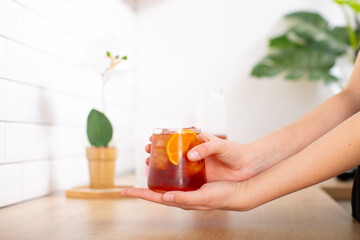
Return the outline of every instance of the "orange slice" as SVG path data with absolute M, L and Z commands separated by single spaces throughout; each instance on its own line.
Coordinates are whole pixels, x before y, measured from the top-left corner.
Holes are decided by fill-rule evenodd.
M 191 130 L 184 129 L 179 133 L 172 134 L 172 135 L 167 144 L 166 149 L 168 158 L 171 163 L 177 166 L 180 160 L 187 152 L 187 151 L 191 144 L 196 138 L 196 132 L 195 132 Z

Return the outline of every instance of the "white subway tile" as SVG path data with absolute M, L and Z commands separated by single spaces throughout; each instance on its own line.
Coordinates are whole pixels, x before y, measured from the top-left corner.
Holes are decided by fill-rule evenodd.
M 0 79 L 0 120 L 13 121 L 22 121 L 23 119 L 23 87 L 21 84 L 12 82 L 7 80 Z
M 49 91 L 29 86 L 23 86 L 23 117 L 25 122 L 48 123 L 53 123 L 53 114 L 54 110 L 52 108 L 52 95 Z
M 43 18 L 48 20 L 59 25 L 63 20 L 64 17 L 66 17 L 66 12 L 64 12 L 64 8 L 63 6 L 64 4 L 62 0 L 30 0 L 32 1 L 26 0 L 15 0 L 30 9 Z
M 24 163 L 23 164 L 22 188 L 23 190 L 22 197 L 23 195 L 23 200 L 26 200 L 46 195 L 52 191 L 51 186 L 51 169 L 49 161 L 45 160 L 46 161 L 35 161 Z
M 85 135 L 85 127 L 58 126 L 52 125 L 23 124 L 19 123 L 7 123 L 6 128 L 6 160 L 9 162 L 15 162 L 40 159 L 48 159 L 56 157 L 77 156 L 84 154 L 86 144 Z M 19 146 L 21 146 L 21 151 L 19 151 Z
M 8 162 L 18 162 L 27 160 L 40 159 L 44 159 L 48 157 L 52 157 L 52 149 L 50 141 L 48 139 L 53 133 L 51 128 L 44 126 L 29 124 L 12 123 L 8 123 L 6 127 L 7 134 L 6 135 L 6 158 Z M 21 146 L 21 150 L 19 149 Z
M 3 0 L 1 1 L 0 2 L 0 34 L 16 40 L 18 41 L 22 41 L 23 31 L 23 7 L 11 0 Z
M 54 190 L 63 190 L 71 188 L 77 186 L 88 185 L 89 183 L 88 163 L 85 156 L 78 158 L 65 158 L 55 159 L 54 161 L 50 161 L 51 167 L 51 179 L 52 179 L 51 183 Z
M 24 12 L 24 22 L 23 27 L 24 25 L 23 36 L 23 41 L 27 44 L 41 50 L 48 52 L 50 51 L 50 25 L 48 21 L 47 21 L 30 11 L 25 9 Z
M 0 37 L 0 78 L 5 76 L 5 62 L 6 58 L 5 54 L 6 50 L 5 51 L 6 44 L 6 40 L 4 38 Z
M 53 118 L 53 122 L 65 124 L 75 124 L 80 125 L 78 124 L 84 125 L 86 118 L 86 113 L 82 109 L 87 106 L 82 98 L 76 97 L 72 95 L 60 94 L 56 94 L 52 93 L 52 102 L 51 107 L 53 111 L 52 118 Z
M 0 79 L 0 120 L 15 121 L 20 121 L 36 123 L 48 123 L 71 124 L 84 124 L 88 113 L 92 106 L 84 97 L 77 97 L 73 95 L 64 93 L 59 93 L 35 87 L 23 85 L 22 84 Z
M 60 93 L 39 89 L 28 87 L 24 87 L 24 102 L 23 106 L 24 110 L 24 121 L 42 123 L 64 124 L 75 125 L 80 125 L 84 126 L 86 122 L 87 116 L 91 109 L 92 105 L 88 100 L 82 97 L 77 97 L 73 95 Z
M 80 127 L 67 127 L 59 126 L 54 128 L 54 132 L 53 137 L 49 139 L 53 144 L 53 155 L 63 157 L 68 156 L 79 156 L 85 154 L 86 145 L 87 141 L 86 140 L 86 131 L 85 124 Z
M 5 138 L 6 136 L 5 123 L 1 123 L 0 121 L 0 163 L 4 163 L 5 161 Z
M 0 207 L 19 202 L 22 200 L 22 165 L 20 164 L 3 164 L 1 165 L 0 166 Z
M 6 50 L 6 77 L 10 79 L 19 81 L 29 83 L 36 85 L 41 86 L 43 82 L 43 63 L 46 62 L 40 54 L 34 50 L 12 41 L 7 41 Z
M 63 60 L 69 60 L 69 58 L 73 55 L 75 56 L 76 52 L 71 52 L 72 50 L 72 46 L 74 38 L 67 32 L 61 29 L 54 27 L 52 27 L 50 32 L 51 38 L 50 50 L 52 54 Z
M 72 187 L 73 185 L 73 177 L 71 172 L 73 171 L 74 167 L 74 159 L 70 158 L 60 158 L 50 161 L 51 171 L 52 186 L 54 190 L 55 191 L 64 190 Z

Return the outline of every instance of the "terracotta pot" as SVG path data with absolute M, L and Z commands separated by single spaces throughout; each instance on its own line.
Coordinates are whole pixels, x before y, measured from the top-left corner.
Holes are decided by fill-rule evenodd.
M 99 147 L 91 147 L 86 149 L 86 155 L 89 163 L 90 183 L 90 188 L 99 189 L 110 188 L 114 188 L 115 168 L 115 163 L 117 155 L 117 148 Z

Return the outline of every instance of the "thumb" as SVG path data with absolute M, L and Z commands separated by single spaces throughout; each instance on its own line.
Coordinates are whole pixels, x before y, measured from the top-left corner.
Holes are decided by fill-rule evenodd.
M 225 152 L 225 150 L 226 146 L 222 140 L 211 140 L 208 142 L 206 142 L 199 145 L 193 148 L 188 152 L 187 156 L 189 160 L 194 161 L 200 160 L 205 158 L 211 155 L 216 154 L 220 154 L 224 152 Z

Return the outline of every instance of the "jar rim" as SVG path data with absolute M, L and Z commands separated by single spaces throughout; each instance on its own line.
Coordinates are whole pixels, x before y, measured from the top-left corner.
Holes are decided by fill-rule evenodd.
M 166 134 L 181 133 L 183 129 L 184 130 L 189 130 L 193 131 L 198 134 L 202 133 L 201 132 L 201 129 L 193 128 L 194 127 L 190 128 L 153 128 L 153 134 Z

